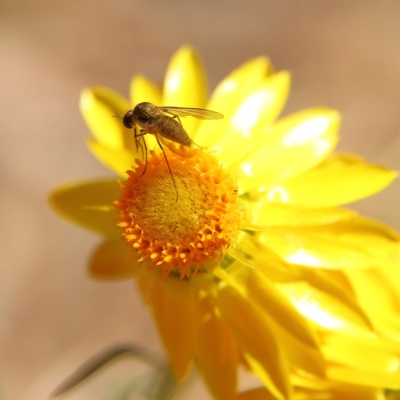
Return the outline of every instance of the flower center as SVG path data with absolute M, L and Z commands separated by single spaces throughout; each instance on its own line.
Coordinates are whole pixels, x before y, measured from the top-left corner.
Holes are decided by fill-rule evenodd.
M 169 170 L 163 154 L 151 150 L 144 175 L 144 164 L 137 159 L 137 169 L 128 171 L 128 179 L 121 184 L 121 197 L 115 203 L 122 221 L 117 225 L 123 230 L 123 236 L 131 246 L 141 254 L 140 261 L 148 259 L 152 268 L 162 267 L 164 276 L 175 270 L 183 277 L 197 272 L 200 268 L 209 269 L 219 264 L 236 233 L 239 224 L 240 216 L 237 204 L 237 185 L 233 177 L 226 172 L 213 156 L 201 149 L 194 149 L 190 153 L 190 157 L 183 157 L 165 149 L 172 175 Z

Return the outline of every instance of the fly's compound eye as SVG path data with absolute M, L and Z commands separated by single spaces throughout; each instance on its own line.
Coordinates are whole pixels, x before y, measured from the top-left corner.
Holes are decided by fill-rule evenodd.
M 126 128 L 131 129 L 133 128 L 132 117 L 132 110 L 131 110 L 127 112 L 123 118 L 123 124 Z

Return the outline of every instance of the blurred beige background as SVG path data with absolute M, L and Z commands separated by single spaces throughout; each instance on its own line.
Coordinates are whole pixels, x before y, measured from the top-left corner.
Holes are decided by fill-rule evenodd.
M 13 0 L 0 0 L 0 92 L 1 116 L 0 172 L 1 255 L 0 304 L 0 399 L 21 400 L 45 399 L 52 389 L 76 367 L 98 350 L 115 343 L 135 343 L 162 355 L 161 348 L 147 311 L 134 291 L 132 282 L 106 283 L 89 280 L 85 271 L 85 262 L 99 238 L 83 230 L 65 224 L 50 211 L 46 202 L 46 193 L 60 182 L 111 175 L 86 150 L 83 139 L 88 133 L 78 111 L 79 91 L 86 85 L 100 84 L 109 86 L 127 95 L 131 74 L 141 72 L 156 81 L 161 81 L 170 56 L 181 44 L 192 43 L 202 54 L 209 73 L 210 88 L 244 60 L 259 55 L 269 55 L 278 69 L 289 69 L 293 75 L 293 89 L 285 114 L 317 104 L 338 108 L 343 114 L 342 140 L 338 149 L 359 153 L 373 161 L 400 170 L 400 1 L 396 0 L 201 0 Z M 382 220 L 400 229 L 400 182 L 395 182 L 390 189 L 354 206 L 363 213 Z M 200 389 L 186 399 L 207 399 Z

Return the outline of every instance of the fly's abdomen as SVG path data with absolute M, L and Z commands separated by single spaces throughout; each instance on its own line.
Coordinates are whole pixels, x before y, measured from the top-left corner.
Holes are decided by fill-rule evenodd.
M 162 116 L 157 119 L 152 128 L 157 131 L 157 133 L 165 138 L 177 143 L 187 146 L 191 146 L 192 141 L 180 123 L 175 119 L 166 116 Z

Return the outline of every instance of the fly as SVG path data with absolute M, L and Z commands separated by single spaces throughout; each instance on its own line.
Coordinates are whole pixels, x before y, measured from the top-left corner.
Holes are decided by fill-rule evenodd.
M 141 176 L 143 176 L 147 167 L 147 147 L 143 136 L 147 134 L 153 134 L 162 151 L 174 184 L 178 201 L 178 192 L 175 180 L 162 144 L 167 145 L 163 139 L 167 139 L 173 142 L 190 147 L 194 143 L 183 127 L 179 117 L 191 116 L 198 119 L 209 120 L 223 119 L 223 115 L 217 112 L 205 109 L 197 108 L 173 107 L 159 107 L 147 102 L 141 102 L 133 110 L 129 110 L 123 117 L 118 115 L 117 117 L 121 118 L 125 127 L 129 129 L 135 129 L 135 138 L 136 146 L 143 148 L 140 141 L 141 138 L 144 146 L 146 162 L 145 167 Z M 139 127 L 139 133 L 137 132 L 136 127 Z

